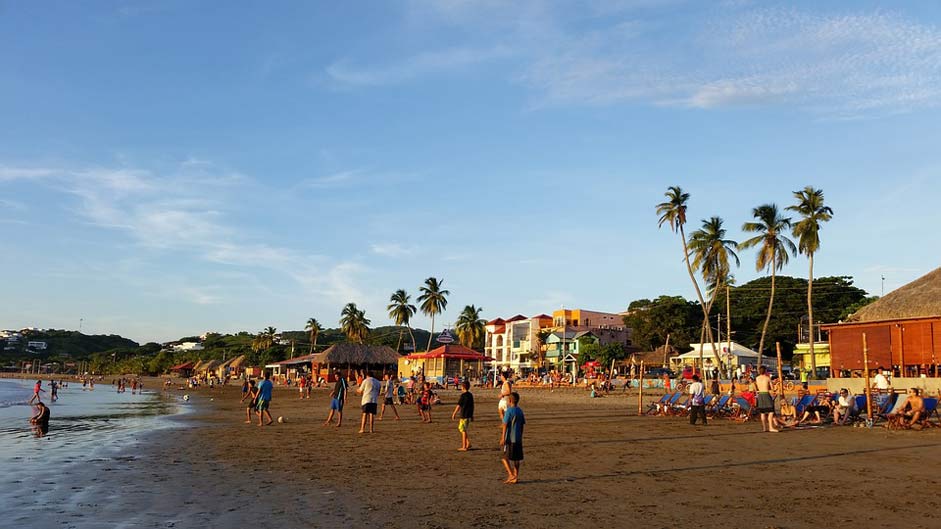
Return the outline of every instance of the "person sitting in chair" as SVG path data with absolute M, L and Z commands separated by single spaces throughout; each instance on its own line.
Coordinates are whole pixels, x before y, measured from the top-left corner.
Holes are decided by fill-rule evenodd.
M 916 388 L 910 388 L 907 401 L 901 411 L 902 418 L 900 422 L 902 426 L 912 427 L 918 422 L 924 411 L 924 403 L 923 398 L 920 394 L 920 390 Z M 908 421 L 906 425 L 906 418 Z
M 835 406 L 833 408 L 833 419 L 835 424 L 845 424 L 858 412 L 855 408 L 855 398 L 849 395 L 847 388 L 842 388 Z
M 814 424 L 822 424 L 822 417 L 829 415 L 831 411 L 831 404 L 828 397 L 825 395 L 820 395 L 813 404 L 805 408 L 803 415 L 796 424 L 799 425 L 809 418 L 812 414 L 814 416 L 814 420 L 810 421 Z

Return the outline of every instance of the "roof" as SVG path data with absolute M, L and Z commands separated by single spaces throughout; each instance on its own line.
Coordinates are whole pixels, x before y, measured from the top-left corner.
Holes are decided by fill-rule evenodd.
M 937 316 L 941 316 L 941 268 L 937 268 L 925 275 L 893 291 L 876 301 L 862 308 L 848 318 L 849 322 L 866 322 Z
M 553 319 L 551 318 L 553 317 L 543 313 L 532 317 L 531 319 Z
M 505 319 L 504 321 L 503 319 L 498 317 L 494 319 L 487 322 L 486 325 L 499 325 L 505 323 Z
M 320 353 L 314 354 L 314 361 L 320 363 L 345 364 L 397 364 L 400 355 L 388 346 L 380 346 L 350 343 L 340 343 L 332 346 Z
M 318 361 L 316 360 L 317 354 L 309 354 L 296 357 L 277 362 L 271 365 L 280 365 L 284 366 L 289 365 L 296 365 L 314 362 Z
M 710 357 L 713 355 L 712 344 L 710 343 L 701 344 L 697 343 L 693 343 L 689 346 L 693 349 L 686 353 L 679 355 L 679 358 L 685 359 L 694 358 L 698 359 L 702 348 L 702 355 Z M 737 357 L 757 358 L 760 355 L 755 351 L 735 342 L 731 342 L 731 354 Z M 720 356 L 728 354 L 728 342 L 720 342 L 716 343 L 717 351 Z
M 505 321 L 507 323 L 518 321 L 526 320 L 529 319 L 520 314 L 518 314 L 510 318 Z
M 192 362 L 186 362 L 171 367 L 170 370 L 172 371 L 187 370 L 191 370 L 196 365 Z
M 408 359 L 426 359 L 435 358 L 456 359 L 478 361 L 493 361 L 494 359 L 459 344 L 447 344 L 423 353 L 415 353 L 407 356 Z

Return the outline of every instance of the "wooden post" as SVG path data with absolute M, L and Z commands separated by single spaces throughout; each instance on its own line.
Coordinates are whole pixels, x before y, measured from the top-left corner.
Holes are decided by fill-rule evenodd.
M 868 349 L 866 332 L 862 333 L 863 349 L 863 355 L 865 387 L 865 391 L 867 412 L 867 416 L 869 424 L 872 425 L 873 421 L 872 410 L 872 403 L 869 372 L 868 361 Z
M 644 361 L 642 360 L 640 364 L 640 370 L 638 379 L 639 383 L 638 400 L 638 416 L 643 415 L 642 408 L 643 387 L 644 367 Z
M 781 402 L 784 403 L 784 384 L 782 362 L 782 356 L 781 351 L 780 342 L 776 342 L 777 363 L 777 368 L 779 380 L 779 385 L 781 393 Z

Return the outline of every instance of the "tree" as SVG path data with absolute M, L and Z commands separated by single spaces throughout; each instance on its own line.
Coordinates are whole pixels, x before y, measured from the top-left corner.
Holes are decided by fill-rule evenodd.
M 656 212 L 660 217 L 658 225 L 660 228 L 664 224 L 668 224 L 674 232 L 679 233 L 681 239 L 684 258 L 689 277 L 693 284 L 705 320 L 709 320 L 709 315 L 703 295 L 695 276 L 690 259 L 690 254 L 685 233 L 687 205 L 690 195 L 686 193 L 678 186 L 670 186 L 665 194 L 667 201 L 657 205 Z M 712 331 L 711 325 L 706 325 L 706 335 L 712 346 L 714 355 L 717 355 L 715 340 Z
M 632 329 L 632 342 L 646 351 L 652 351 L 665 344 L 667 335 L 671 335 L 671 344 L 681 350 L 695 340 L 693 333 L 700 329 L 701 310 L 696 302 L 688 301 L 680 296 L 661 296 L 654 300 L 641 299 L 630 303 L 628 313 L 624 318 L 625 326 Z
M 755 237 L 748 239 L 740 244 L 740 248 L 758 247 L 758 254 L 756 258 L 756 270 L 760 271 L 766 268 L 770 270 L 771 286 L 766 317 L 762 329 L 758 352 L 758 365 L 761 365 L 766 333 L 772 310 L 775 290 L 775 279 L 776 271 L 781 269 L 788 263 L 790 254 L 796 254 L 796 245 L 784 234 L 791 226 L 791 219 L 780 215 L 776 204 L 765 204 L 753 209 L 752 215 L 756 220 L 752 222 L 745 222 L 742 228 L 746 233 L 758 233 Z
M 622 344 L 618 343 L 609 343 L 601 347 L 597 359 L 602 365 L 604 369 L 609 369 L 614 361 L 622 360 L 626 356 L 626 352 Z
M 486 320 L 481 318 L 482 308 L 475 307 L 474 305 L 468 305 L 464 307 L 455 324 L 455 329 L 461 344 L 472 349 L 478 347 L 483 343 L 485 336 L 485 332 Z
M 443 312 L 447 306 L 447 298 L 450 292 L 441 288 L 443 284 L 443 280 L 439 280 L 433 277 L 429 277 L 424 281 L 424 286 L 420 287 L 421 295 L 416 299 L 420 304 L 420 308 L 423 313 L 431 318 L 431 334 L 429 338 L 426 350 L 430 350 L 431 346 L 432 338 L 434 334 L 434 324 L 435 316 Z
M 319 322 L 314 318 L 309 318 L 305 326 L 305 330 L 309 331 L 310 339 L 310 347 L 309 352 L 312 354 L 315 347 L 316 347 L 319 334 L 323 329 Z
M 601 353 L 601 346 L 589 340 L 579 341 L 578 347 L 579 353 L 577 359 L 579 369 L 581 369 L 585 364 L 593 359 L 598 358 Z
M 413 346 L 412 351 L 416 353 L 417 347 L 414 334 L 410 326 L 410 319 L 416 312 L 416 307 L 410 303 L 410 295 L 403 289 L 398 289 L 390 296 L 390 303 L 387 307 L 388 313 L 393 322 L 397 325 L 407 327 L 412 341 Z M 402 334 L 400 330 L 399 337 L 399 341 L 396 350 L 398 352 L 401 345 L 401 340 Z
M 711 329 L 711 323 L 709 315 L 718 293 L 728 281 L 730 274 L 730 263 L 733 258 L 736 266 L 740 266 L 740 260 L 735 251 L 738 247 L 737 242 L 725 238 L 726 234 L 721 217 L 714 216 L 707 220 L 703 220 L 701 228 L 690 234 L 689 248 L 693 256 L 693 267 L 698 268 L 711 291 L 710 298 L 704 311 L 706 315 L 703 325 Z M 724 366 L 717 352 L 716 344 L 712 343 L 712 348 L 716 363 L 724 372 Z M 704 366 L 702 356 L 703 347 L 700 347 L 700 366 Z
M 811 365 L 812 378 L 816 378 L 816 361 L 814 349 L 814 322 L 812 298 L 814 257 L 820 246 L 819 233 L 821 224 L 832 220 L 833 210 L 824 204 L 824 195 L 822 190 L 807 185 L 803 190 L 792 192 L 798 203 L 788 207 L 787 210 L 796 212 L 801 218 L 792 227 L 792 235 L 798 239 L 798 250 L 808 257 L 809 265 L 807 297 L 807 306 L 809 330 L 809 350 Z
M 349 341 L 356 343 L 364 343 L 369 333 L 369 326 L 372 322 L 365 317 L 365 312 L 357 307 L 355 303 L 348 303 L 341 312 L 340 325 L 343 332 L 347 337 Z

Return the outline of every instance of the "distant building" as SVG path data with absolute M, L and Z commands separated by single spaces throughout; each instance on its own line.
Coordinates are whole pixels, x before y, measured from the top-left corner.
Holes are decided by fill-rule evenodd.
M 27 341 L 27 348 L 30 349 L 39 351 L 40 350 L 47 350 L 47 342 L 43 341 Z
M 499 318 L 489 321 L 486 326 L 485 355 L 494 358 L 493 366 L 499 369 L 511 369 L 517 372 L 525 372 L 536 367 L 534 359 L 542 350 L 542 344 L 538 344 L 539 333 L 552 328 L 552 317 L 545 314 L 541 314 L 530 318 L 518 314 L 506 320 Z
M 173 351 L 179 352 L 198 351 L 203 350 L 203 345 L 198 342 L 182 342 L 172 347 Z

